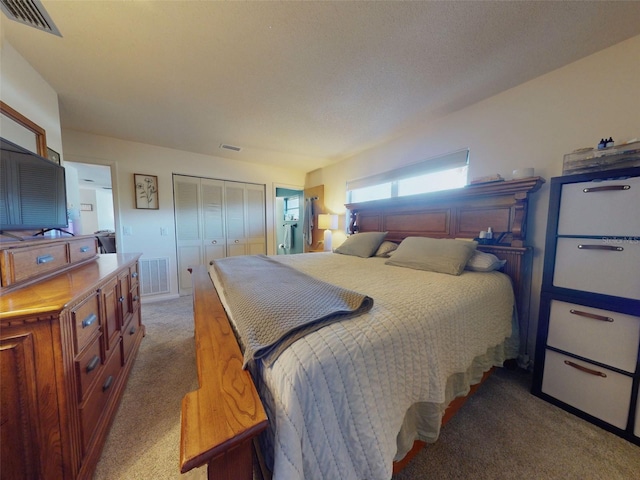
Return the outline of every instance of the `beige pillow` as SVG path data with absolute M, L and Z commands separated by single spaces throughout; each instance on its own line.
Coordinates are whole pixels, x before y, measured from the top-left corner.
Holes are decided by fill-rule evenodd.
M 393 255 L 385 264 L 456 275 L 461 275 L 468 261 L 476 249 L 477 242 L 473 242 L 450 239 L 439 239 L 424 237 L 407 237 L 401 243 Z
M 338 247 L 333 252 L 346 255 L 351 255 L 366 258 L 370 257 L 375 253 L 387 234 L 387 232 L 364 232 L 351 235 Z

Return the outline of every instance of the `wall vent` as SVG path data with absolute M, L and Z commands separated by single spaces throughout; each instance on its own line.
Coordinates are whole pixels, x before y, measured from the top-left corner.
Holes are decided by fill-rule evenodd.
M 241 147 L 231 145 L 227 144 L 220 144 L 220 148 L 235 151 L 237 152 L 241 151 Z
M 140 275 L 141 296 L 170 293 L 169 278 L 169 257 L 164 257 L 160 258 L 139 259 Z
M 46 11 L 40 0 L 0 0 L 0 7 L 6 16 L 10 19 L 46 32 L 62 37 L 60 32 L 49 15 Z

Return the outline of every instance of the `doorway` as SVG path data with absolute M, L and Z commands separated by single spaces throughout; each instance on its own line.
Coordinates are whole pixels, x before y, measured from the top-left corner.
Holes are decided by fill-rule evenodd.
M 65 161 L 64 165 L 67 179 L 67 194 L 68 212 L 70 223 L 70 228 L 73 233 L 79 235 L 92 235 L 97 234 L 99 239 L 104 236 L 105 243 L 100 245 L 102 253 L 116 253 L 115 238 L 115 219 L 111 172 L 111 167 L 106 165 L 100 165 L 77 162 Z
M 303 253 L 303 229 L 304 201 L 303 190 L 276 187 L 275 221 L 276 229 L 276 255 L 286 255 L 299 253 Z

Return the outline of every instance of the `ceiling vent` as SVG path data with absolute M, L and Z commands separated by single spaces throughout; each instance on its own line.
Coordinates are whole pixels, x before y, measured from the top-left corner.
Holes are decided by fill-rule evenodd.
M 225 144 L 220 144 L 220 148 L 234 151 L 238 152 L 241 151 L 241 147 Z
M 62 37 L 60 32 L 45 9 L 40 0 L 0 0 L 0 6 L 5 15 L 10 19 L 18 22 L 58 36 Z

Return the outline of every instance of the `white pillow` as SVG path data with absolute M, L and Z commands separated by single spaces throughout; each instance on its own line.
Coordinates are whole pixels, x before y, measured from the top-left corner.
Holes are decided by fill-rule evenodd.
M 501 268 L 506 264 L 506 260 L 500 260 L 495 255 L 477 250 L 476 250 L 467 263 L 465 269 L 468 270 L 482 272 L 487 272 L 497 270 Z

